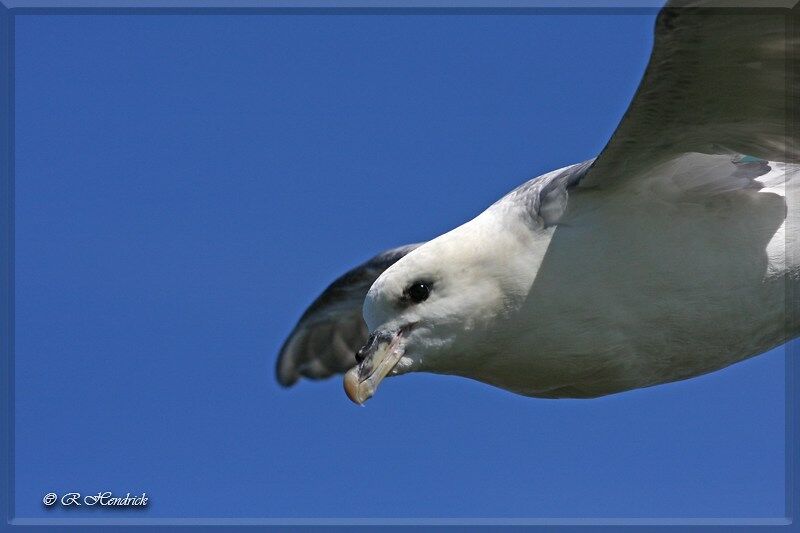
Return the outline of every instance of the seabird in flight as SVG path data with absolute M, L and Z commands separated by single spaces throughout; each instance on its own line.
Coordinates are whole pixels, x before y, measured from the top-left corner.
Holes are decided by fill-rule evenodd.
M 553 398 L 588 398 L 688 378 L 716 370 L 783 344 L 800 333 L 800 251 L 798 244 L 800 169 L 796 125 L 789 122 L 798 105 L 798 43 L 791 40 L 787 28 L 798 23 L 798 10 L 785 0 L 783 9 L 731 9 L 715 7 L 720 1 L 671 1 L 657 16 L 653 51 L 638 90 L 610 141 L 595 159 L 550 172 L 521 185 L 472 220 L 428 242 L 400 247 L 380 254 L 335 280 L 305 312 L 281 349 L 277 365 L 277 381 L 287 387 L 302 377 L 318 379 L 345 372 L 344 387 L 350 399 L 360 404 L 372 396 L 383 378 L 417 371 L 463 376 L 527 396 Z

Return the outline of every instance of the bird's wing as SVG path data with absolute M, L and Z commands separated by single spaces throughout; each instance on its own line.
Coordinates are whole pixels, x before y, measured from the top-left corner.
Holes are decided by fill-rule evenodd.
M 621 181 L 636 179 L 640 172 L 683 153 L 694 152 L 709 154 L 741 154 L 771 161 L 796 162 L 800 153 L 796 127 L 788 120 L 797 106 L 800 69 L 796 64 L 798 15 L 797 0 L 773 0 L 766 4 L 784 6 L 779 8 L 724 8 L 725 0 L 670 1 L 657 16 L 653 50 L 643 78 L 631 103 L 614 134 L 578 187 L 613 187 Z
M 367 340 L 367 328 L 362 316 L 362 308 L 365 296 L 371 286 L 383 271 L 420 244 L 411 244 L 383 252 L 349 271 L 334 281 L 310 306 L 304 313 L 280 350 L 276 368 L 276 378 L 282 386 L 291 386 L 302 376 L 312 379 L 322 379 L 347 370 L 356 364 L 355 353 Z

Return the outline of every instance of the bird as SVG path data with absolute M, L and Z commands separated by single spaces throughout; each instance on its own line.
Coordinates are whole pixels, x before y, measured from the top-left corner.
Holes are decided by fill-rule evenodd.
M 379 254 L 336 279 L 306 310 L 280 349 L 276 365 L 277 382 L 287 388 L 303 377 L 314 380 L 344 373 L 343 385 L 348 398 L 360 405 L 372 397 L 383 379 L 417 371 L 460 376 L 533 398 L 593 398 L 700 376 L 752 357 L 797 337 L 800 331 L 800 251 L 798 244 L 800 173 L 800 145 L 792 115 L 798 108 L 797 34 L 798 10 L 785 0 L 780 8 L 730 9 L 718 0 L 671 0 L 657 13 L 651 56 L 630 105 L 604 148 L 595 158 L 546 173 L 517 187 L 471 220 L 427 242 L 402 246 Z

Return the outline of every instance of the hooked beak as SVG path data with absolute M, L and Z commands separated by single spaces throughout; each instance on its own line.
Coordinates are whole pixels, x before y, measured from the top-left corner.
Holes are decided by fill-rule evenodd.
M 402 331 L 382 331 L 378 330 L 373 333 L 355 356 L 359 364 L 348 371 L 344 378 L 344 389 L 349 399 L 355 403 L 360 405 L 373 396 L 379 384 L 398 362 L 404 353 L 404 345 Z

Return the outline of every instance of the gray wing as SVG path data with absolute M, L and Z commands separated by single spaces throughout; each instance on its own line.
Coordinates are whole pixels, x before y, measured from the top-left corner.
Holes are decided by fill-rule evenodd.
M 312 379 L 321 379 L 346 371 L 356 364 L 355 353 L 367 340 L 367 328 L 362 316 L 363 301 L 370 287 L 382 272 L 420 244 L 411 244 L 383 252 L 349 271 L 334 281 L 306 310 L 281 348 L 276 367 L 276 379 L 282 386 L 291 386 L 302 376 Z
M 657 16 L 653 50 L 643 78 L 630 105 L 617 129 L 579 187 L 606 186 L 621 180 L 636 178 L 644 167 L 652 167 L 681 153 L 696 152 L 707 154 L 740 154 L 772 161 L 796 161 L 799 153 L 795 127 L 789 122 L 792 111 L 797 109 L 797 88 L 800 71 L 791 59 L 797 59 L 796 25 L 798 20 L 797 0 L 773 0 L 751 5 L 769 5 L 782 7 L 721 8 L 717 6 L 732 4 L 724 0 L 688 1 L 670 1 Z

